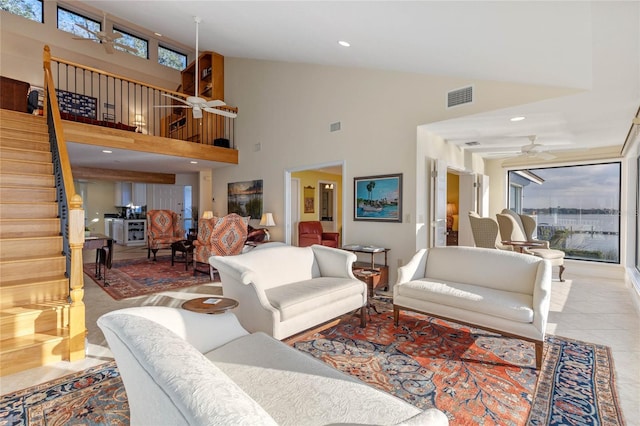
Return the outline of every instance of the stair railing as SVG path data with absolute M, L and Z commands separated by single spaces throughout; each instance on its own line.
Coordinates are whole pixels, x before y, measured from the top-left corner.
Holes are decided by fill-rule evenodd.
M 85 358 L 85 341 L 86 333 L 83 279 L 83 267 L 82 250 L 84 243 L 84 213 L 81 196 L 76 194 L 73 179 L 56 93 L 51 67 L 51 56 L 49 46 L 45 46 L 43 56 L 45 98 L 44 99 L 45 111 L 48 127 L 53 163 L 59 216 L 61 225 L 61 234 L 63 238 L 63 253 L 66 257 L 66 276 L 69 280 L 69 299 L 70 303 L 69 322 L 69 362 Z

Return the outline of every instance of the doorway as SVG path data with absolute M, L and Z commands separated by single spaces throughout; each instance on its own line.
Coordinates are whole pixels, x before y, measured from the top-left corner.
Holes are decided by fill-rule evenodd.
M 344 160 L 292 168 L 285 170 L 285 243 L 292 245 L 297 245 L 297 229 L 299 221 L 315 220 L 327 223 L 328 227 L 341 234 L 343 240 L 344 228 L 344 219 L 343 208 L 345 201 L 345 189 Z M 334 204 L 330 207 L 322 202 L 325 193 L 328 200 Z M 324 186 L 333 184 L 333 188 L 329 188 L 323 193 Z M 330 221 L 321 221 L 323 217 L 333 219 Z

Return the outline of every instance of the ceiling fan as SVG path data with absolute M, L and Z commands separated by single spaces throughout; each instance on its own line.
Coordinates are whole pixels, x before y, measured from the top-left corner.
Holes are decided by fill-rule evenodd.
M 202 111 L 220 115 L 231 118 L 236 118 L 238 114 L 228 111 L 218 109 L 215 107 L 227 105 L 221 100 L 212 100 L 208 101 L 198 96 L 199 92 L 198 84 L 199 82 L 198 70 L 199 44 L 199 24 L 201 20 L 197 15 L 194 19 L 196 26 L 196 39 L 195 52 L 196 56 L 195 63 L 195 95 L 187 97 L 186 99 L 174 96 L 164 92 L 162 95 L 180 102 L 185 105 L 157 105 L 158 108 L 174 108 L 178 107 L 183 108 L 191 108 L 194 120 L 203 117 Z
M 114 54 L 116 45 L 120 49 L 125 50 L 136 55 L 139 54 L 138 50 L 132 47 L 122 43 L 118 43 L 118 39 L 122 37 L 121 33 L 113 32 L 110 34 L 106 32 L 107 24 L 107 18 L 105 13 L 104 16 L 101 31 L 97 32 L 90 29 L 87 26 L 75 23 L 75 25 L 94 37 L 73 37 L 74 40 L 97 41 L 101 43 L 104 47 L 107 54 Z
M 548 160 L 556 158 L 555 155 L 548 153 L 546 148 L 541 144 L 536 143 L 536 135 L 531 135 L 527 137 L 531 143 L 527 145 L 521 146 L 521 152 L 518 156 L 531 158 L 534 157 L 543 159 Z

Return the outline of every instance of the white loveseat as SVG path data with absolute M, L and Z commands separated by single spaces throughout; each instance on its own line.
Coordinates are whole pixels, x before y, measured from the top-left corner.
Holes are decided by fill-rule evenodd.
M 234 311 L 243 327 L 252 332 L 261 331 L 278 339 L 283 339 L 357 309 L 361 309 L 361 326 L 366 326 L 367 285 L 356 279 L 352 272 L 352 264 L 357 259 L 353 253 L 318 245 L 307 247 L 294 247 L 286 245 L 276 245 L 269 248 L 254 250 L 238 256 L 212 256 L 208 261 L 220 274 L 224 296 L 237 300 L 240 304 Z
M 534 256 L 499 250 L 465 247 L 435 247 L 418 251 L 407 265 L 399 268 L 397 282 L 393 289 L 394 319 L 397 326 L 400 310 L 410 310 L 512 336 L 535 343 L 536 368 L 541 367 L 544 339 L 550 302 L 551 280 L 551 266 L 548 261 Z
M 153 306 L 122 309 L 105 314 L 97 320 L 113 353 L 127 393 L 132 425 L 282 425 L 361 424 L 448 425 L 447 417 L 441 411 L 434 409 L 423 411 L 400 399 L 378 390 L 262 333 L 250 334 L 242 328 L 233 314 L 206 315 L 175 308 Z

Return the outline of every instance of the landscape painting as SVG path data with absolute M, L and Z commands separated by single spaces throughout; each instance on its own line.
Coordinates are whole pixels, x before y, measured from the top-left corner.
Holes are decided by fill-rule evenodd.
M 373 221 L 402 222 L 402 174 L 387 175 L 360 177 L 354 178 L 354 220 Z
M 228 183 L 228 213 L 236 213 L 241 216 L 245 217 L 249 216 L 253 219 L 260 219 L 262 214 L 263 198 L 263 180 L 254 180 L 252 181 Z

